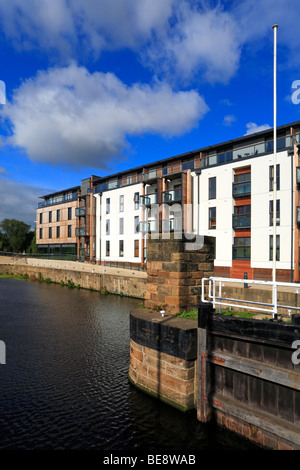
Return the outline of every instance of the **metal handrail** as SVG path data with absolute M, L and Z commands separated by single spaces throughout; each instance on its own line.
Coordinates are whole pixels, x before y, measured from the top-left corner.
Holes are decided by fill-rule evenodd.
M 295 283 L 278 282 L 258 280 L 239 279 L 216 277 L 211 277 L 209 278 L 202 278 L 202 289 L 201 300 L 205 303 L 212 303 L 214 310 L 216 305 L 230 307 L 237 307 L 237 305 L 232 303 L 233 302 L 239 303 L 239 308 L 250 310 L 254 310 L 263 312 L 272 313 L 273 319 L 276 319 L 278 314 L 278 308 L 281 308 L 291 310 L 300 310 L 300 307 L 284 305 L 279 305 L 277 297 L 278 287 L 289 287 L 299 289 L 300 285 Z M 272 304 L 268 303 L 252 301 L 245 299 L 238 299 L 222 296 L 222 284 L 223 282 L 244 284 L 244 288 L 249 284 L 271 286 L 272 288 Z M 209 281 L 208 292 L 208 298 L 209 300 L 205 299 L 205 282 Z M 256 306 L 241 305 L 243 303 L 254 305 Z M 218 286 L 218 294 L 215 292 Z M 264 307 L 267 306 L 272 307 L 268 309 Z

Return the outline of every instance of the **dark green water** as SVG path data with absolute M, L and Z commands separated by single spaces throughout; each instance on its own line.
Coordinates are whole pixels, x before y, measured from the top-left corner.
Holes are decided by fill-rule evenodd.
M 0 278 L 0 339 L 6 343 L 6 365 L 0 365 L 0 449 L 37 450 L 96 450 L 153 451 L 252 450 L 258 449 L 243 439 L 221 429 L 210 428 L 198 422 L 194 412 L 185 414 L 142 393 L 128 382 L 129 348 L 129 311 L 139 304 L 138 300 L 115 296 L 104 296 L 99 293 L 34 282 Z

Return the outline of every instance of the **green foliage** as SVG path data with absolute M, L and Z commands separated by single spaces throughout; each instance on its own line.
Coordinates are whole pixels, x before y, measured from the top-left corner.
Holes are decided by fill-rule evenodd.
M 188 311 L 185 310 L 176 316 L 179 316 L 177 317 L 184 318 L 192 320 L 197 320 L 198 316 L 198 312 L 196 308 L 195 308 Z
M 1 232 L 0 233 L 0 247 L 1 251 L 11 251 L 19 253 L 25 251 L 31 244 L 33 240 L 34 236 L 34 232 L 30 230 L 32 228 L 22 221 L 14 219 L 9 219 L 3 219 L 0 225 Z

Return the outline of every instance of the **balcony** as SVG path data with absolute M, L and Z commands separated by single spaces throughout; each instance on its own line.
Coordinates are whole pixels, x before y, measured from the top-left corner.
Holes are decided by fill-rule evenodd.
M 299 188 L 300 186 L 300 167 L 296 167 L 296 183 Z
M 163 219 L 162 222 L 162 232 L 175 232 L 173 231 L 181 232 L 182 230 L 182 219 L 180 218 L 177 218 L 173 219 Z
M 157 204 L 158 202 L 158 195 L 157 193 L 153 193 L 153 194 L 144 195 L 140 195 L 140 204 L 146 206 L 150 206 L 153 204 Z
M 233 196 L 234 198 L 241 197 L 250 196 L 251 194 L 251 181 L 246 182 L 234 183 L 233 184 Z
M 82 236 L 89 236 L 88 231 L 86 227 L 76 227 L 75 230 L 75 236 L 81 237 Z
M 158 232 L 158 230 L 157 225 L 158 227 L 157 221 L 146 221 L 144 222 L 140 222 L 139 225 L 139 231 L 142 233 L 154 233 Z
M 300 206 L 297 206 L 296 209 L 296 221 L 299 228 L 300 225 Z
M 180 189 L 176 189 L 174 190 L 166 191 L 162 192 L 162 203 L 170 203 L 181 202 L 182 198 L 182 190 Z
M 233 227 L 234 229 L 243 228 L 251 228 L 251 216 L 250 214 L 246 215 L 240 215 L 234 214 L 233 217 Z
M 84 207 L 77 207 L 79 208 L 75 208 L 75 216 L 81 217 L 79 216 L 85 216 L 86 214 L 86 208 Z

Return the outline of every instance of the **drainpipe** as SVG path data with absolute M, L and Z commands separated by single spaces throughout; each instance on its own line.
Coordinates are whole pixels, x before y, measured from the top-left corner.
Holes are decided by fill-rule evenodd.
M 291 283 L 293 283 L 293 262 L 294 246 L 293 242 L 294 238 L 294 202 L 293 204 L 294 196 L 294 192 L 293 173 L 294 169 L 293 156 L 293 152 L 289 152 L 289 155 L 291 159 L 291 269 L 290 267 L 291 275 Z

